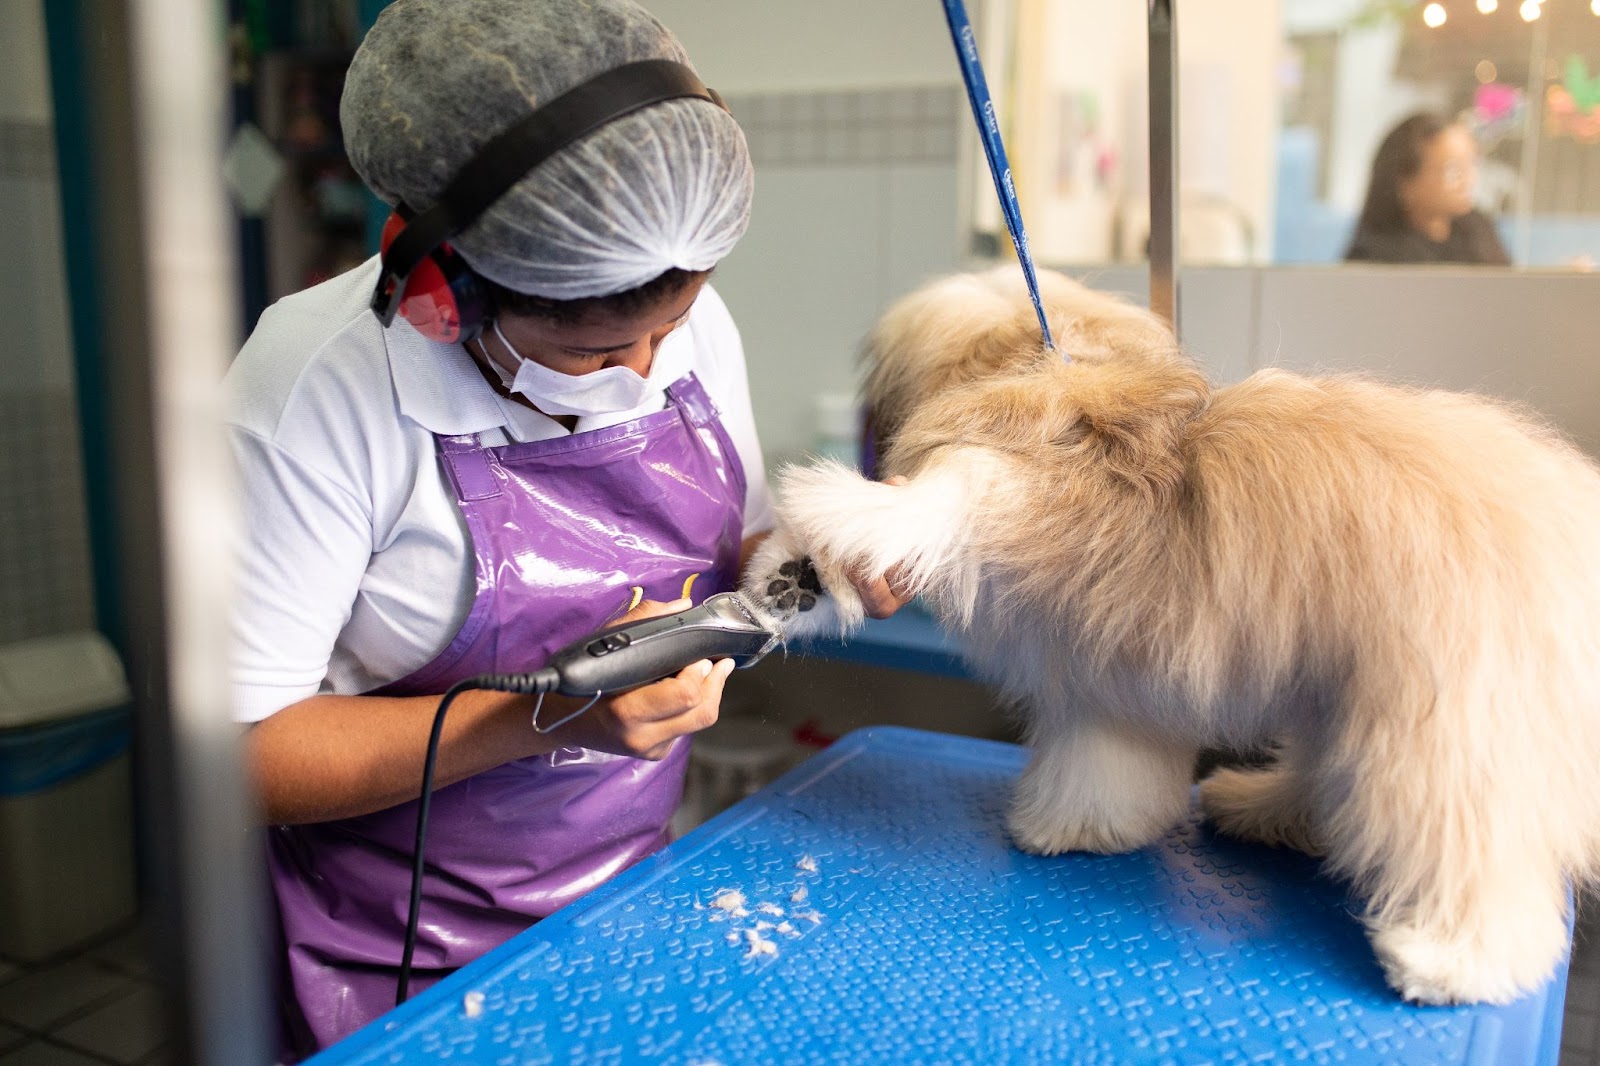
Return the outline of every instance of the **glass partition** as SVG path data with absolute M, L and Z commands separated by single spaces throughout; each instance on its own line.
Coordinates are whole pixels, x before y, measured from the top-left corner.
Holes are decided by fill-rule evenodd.
M 1494 262 L 1494 256 L 1454 250 L 1454 245 L 1496 244 L 1518 268 L 1591 269 L 1600 254 L 1600 1 L 1574 0 L 1212 0 L 1177 4 L 1181 259 L 1188 264 L 1336 263 L 1346 259 L 1369 193 L 1381 144 L 1402 121 L 1419 113 L 1433 117 L 1424 135 L 1377 167 L 1379 195 L 1398 222 L 1431 233 L 1431 243 L 1395 253 L 1392 261 Z M 985 48 L 1031 238 L 1041 258 L 1060 263 L 1132 263 L 1145 258 L 1148 229 L 1145 5 L 1078 0 L 992 0 L 985 6 Z M 985 182 L 969 181 L 970 252 L 981 255 L 1002 250 L 1004 231 Z M 1428 211 L 1443 211 L 1451 221 L 1435 233 Z M 1427 199 L 1434 194 L 1460 202 L 1445 208 Z M 1456 157 L 1443 146 L 1459 138 Z M 1462 233 L 1477 222 L 1483 233 Z

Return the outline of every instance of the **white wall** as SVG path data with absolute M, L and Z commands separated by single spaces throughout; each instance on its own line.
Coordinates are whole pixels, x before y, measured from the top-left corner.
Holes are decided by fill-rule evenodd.
M 1223 197 L 1244 210 L 1258 235 L 1270 232 L 1274 209 L 1277 134 L 1280 122 L 1278 80 L 1283 48 L 1279 0 L 1233 0 L 1225 4 L 1180 4 L 1178 32 L 1181 72 L 1180 128 L 1189 129 L 1180 163 L 1190 171 L 1186 179 L 1180 174 L 1185 190 Z
M 714 282 L 735 316 L 747 351 L 756 418 L 769 466 L 794 459 L 813 446 L 816 437 L 815 396 L 827 393 L 854 393 L 858 382 L 858 351 L 862 340 L 889 302 L 930 277 L 956 269 L 956 183 L 953 165 L 771 168 L 760 174 L 752 222 L 747 236 L 718 269 Z
M 1052 0 L 1036 10 L 1037 23 L 1019 34 L 1021 79 L 1011 103 L 1018 137 L 1008 148 L 1016 174 L 1019 199 L 1033 250 L 1038 257 L 1090 262 L 1114 259 L 1114 220 L 1130 186 L 1144 187 L 1142 142 L 1136 158 L 1130 152 L 1135 122 L 1143 130 L 1146 18 L 1143 5 L 1092 0 Z M 1101 180 L 1099 155 L 1108 150 L 1118 158 L 1108 180 Z M 990 202 L 995 198 L 985 171 L 977 193 Z M 1096 109 L 1095 132 L 1090 135 L 1085 107 Z
M 1081 262 L 1140 257 L 1149 220 L 1149 48 L 1146 4 L 1101 0 L 1043 0 L 1042 33 L 1021 39 L 1030 56 L 1032 95 L 1022 153 L 1032 243 L 1048 258 Z M 1278 69 L 1283 39 L 1279 0 L 1228 0 L 1224 3 L 1178 5 L 1179 182 L 1189 203 L 1216 203 L 1213 214 L 1221 219 L 1221 205 L 1244 215 L 1255 235 L 1254 259 L 1269 259 L 1277 173 Z M 1059 161 L 1059 98 L 1068 92 L 1093 94 L 1101 108 L 1102 135 L 1118 155 L 1117 173 L 1109 191 L 1095 190 L 1082 153 L 1066 185 Z M 1109 222 L 1111 213 L 1121 213 L 1129 238 L 1115 247 Z
M 1365 25 L 1351 25 L 1369 5 L 1365 0 L 1282 0 L 1282 32 L 1289 36 L 1340 31 L 1336 60 L 1334 122 L 1330 143 L 1322 147 L 1329 163 L 1328 203 L 1349 212 L 1359 211 L 1364 199 L 1372 158 L 1381 139 L 1398 120 L 1417 110 L 1442 107 L 1443 101 L 1411 84 L 1393 79 L 1394 62 L 1401 44 L 1403 15 Z

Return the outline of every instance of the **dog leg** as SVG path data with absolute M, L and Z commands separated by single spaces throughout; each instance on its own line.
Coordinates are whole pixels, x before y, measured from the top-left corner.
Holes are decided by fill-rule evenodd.
M 1561 878 L 1536 868 L 1508 869 L 1485 872 L 1486 879 L 1465 895 L 1459 913 L 1437 914 L 1417 908 L 1398 918 L 1386 915 L 1368 919 L 1368 933 L 1388 983 L 1409 1001 L 1442 1005 L 1476 1002 L 1505 1004 L 1547 981 L 1566 949 L 1566 905 Z
M 1252 770 L 1222 768 L 1209 775 L 1200 785 L 1201 803 L 1207 817 L 1220 832 L 1236 838 L 1274 846 L 1288 847 L 1318 857 L 1326 852 L 1315 825 L 1313 810 L 1308 800 L 1308 784 L 1290 763 L 1281 760 L 1275 766 Z
M 1188 808 L 1190 783 L 1197 749 L 1109 728 L 1098 723 L 1077 721 L 1066 729 L 1031 738 L 1032 758 L 1018 783 L 1009 818 L 1009 829 L 1020 849 L 1045 856 L 1071 851 L 1115 853 L 1137 849 L 1156 840 L 1183 818 Z
M 1506 831 L 1512 827 L 1492 816 L 1480 818 L 1463 803 L 1447 816 L 1462 833 L 1441 833 L 1438 812 L 1389 808 L 1387 829 L 1409 836 L 1408 850 L 1357 883 L 1374 898 L 1366 920 L 1370 940 L 1388 983 L 1409 1001 L 1440 1005 L 1477 1002 L 1506 1004 L 1548 979 L 1567 947 L 1566 902 L 1562 873 L 1534 831 L 1520 841 Z M 1337 862 L 1342 849 L 1330 836 L 1330 855 Z
M 972 518 L 974 486 L 983 485 L 996 460 L 977 449 L 959 449 L 938 463 L 931 463 L 903 486 L 873 482 L 854 470 L 832 461 L 788 468 L 779 479 L 779 527 L 754 554 L 743 579 L 744 590 L 781 622 L 790 637 L 833 631 L 845 636 L 865 622 L 865 610 L 851 579 L 884 575 L 898 567 L 905 587 L 915 591 L 936 591 L 952 595 L 969 616 L 978 576 L 961 568 L 958 552 Z
M 1506 1003 L 1546 981 L 1565 951 L 1567 906 L 1559 837 L 1566 812 L 1544 790 L 1548 780 L 1534 771 L 1545 756 L 1523 730 L 1521 692 L 1505 693 L 1490 679 L 1465 675 L 1465 681 L 1437 690 L 1431 680 L 1395 679 L 1396 670 L 1356 693 L 1344 712 L 1347 725 L 1319 765 L 1307 768 L 1318 782 L 1312 791 L 1332 871 L 1348 876 L 1366 900 L 1368 934 L 1388 983 L 1408 1000 L 1427 1004 Z

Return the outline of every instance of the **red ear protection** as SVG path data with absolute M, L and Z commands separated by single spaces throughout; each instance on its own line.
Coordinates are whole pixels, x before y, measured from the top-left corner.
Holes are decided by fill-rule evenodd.
M 398 303 L 398 314 L 428 339 L 448 343 L 462 343 L 478 338 L 490 316 L 488 293 L 481 281 L 447 243 L 442 243 L 429 251 L 405 279 Z M 395 238 L 406 228 L 407 220 L 399 210 L 391 213 L 383 228 L 380 240 L 380 252 L 386 255 Z

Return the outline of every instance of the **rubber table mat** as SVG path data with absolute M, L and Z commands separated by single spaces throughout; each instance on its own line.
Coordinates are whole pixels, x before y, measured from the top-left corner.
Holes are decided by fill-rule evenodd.
M 1012 847 L 1003 825 L 1012 783 L 1026 761 L 1024 748 L 889 726 L 854 732 L 697 830 L 310 1061 L 319 1066 L 437 1062 L 523 1064 L 1056 1063 L 1394 1063 L 1556 1063 L 1566 979 L 1565 964 L 1548 986 L 1507 1007 L 1412 1008 L 1387 989 L 1344 889 L 1300 854 L 1215 837 L 1196 816 L 1144 851 L 1118 856 L 1031 857 Z

